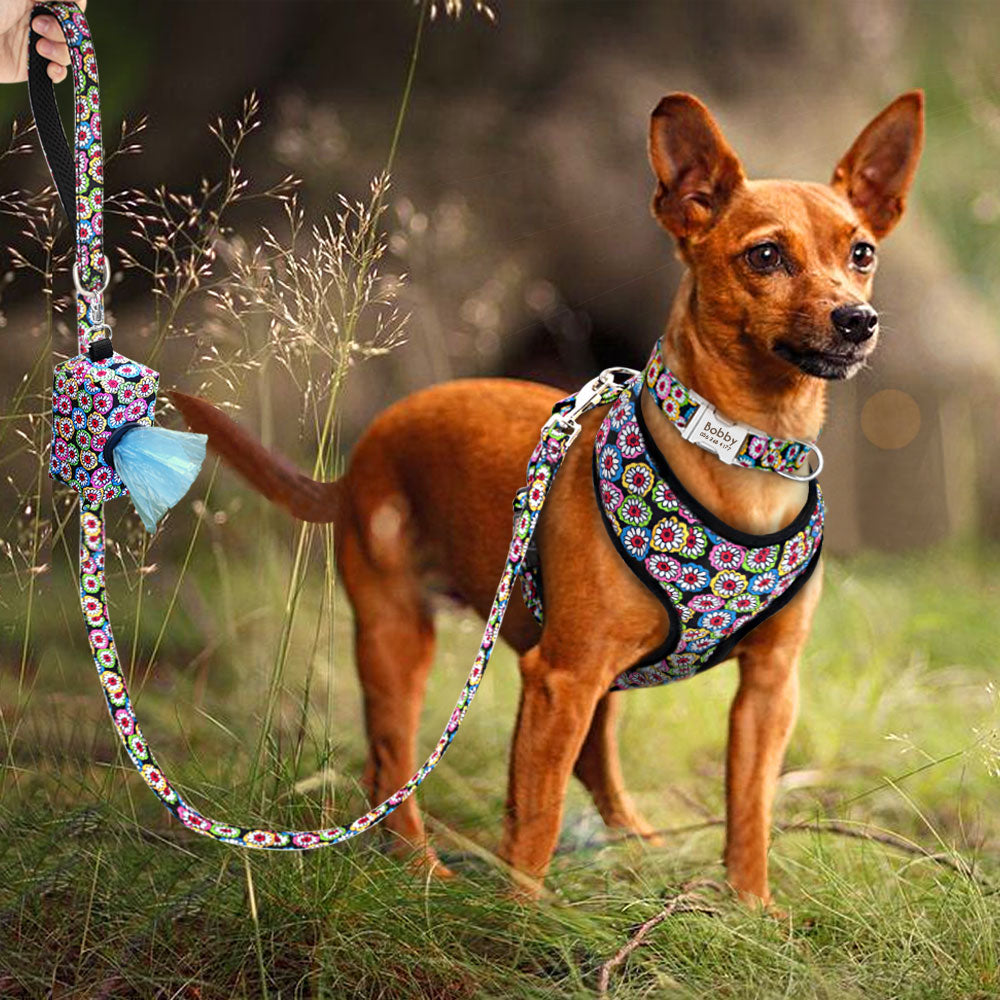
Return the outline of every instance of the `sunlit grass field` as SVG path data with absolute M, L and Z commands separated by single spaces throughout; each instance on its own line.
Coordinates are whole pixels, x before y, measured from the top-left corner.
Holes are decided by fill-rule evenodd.
M 732 662 L 682 684 L 624 694 L 621 745 L 628 785 L 647 817 L 666 832 L 664 847 L 610 841 L 582 788 L 572 785 L 548 898 L 528 906 L 513 900 L 492 854 L 499 838 L 518 677 L 512 654 L 500 647 L 452 751 L 418 794 L 442 855 L 459 875 L 445 884 L 390 858 L 377 830 L 341 847 L 302 853 L 241 852 L 185 832 L 150 794 L 117 743 L 87 649 L 74 586 L 74 528 L 72 519 L 32 597 L 8 587 L 2 603 L 2 837 L 0 841 L 0 997 L 522 997 L 595 995 L 600 966 L 692 878 L 721 880 L 722 763 L 727 710 L 737 674 Z M 770 860 L 779 916 L 751 913 L 714 888 L 698 889 L 705 912 L 670 915 L 609 978 L 608 995 L 622 997 L 996 997 L 1000 990 L 1000 808 L 1000 705 L 993 687 L 1000 552 L 971 547 L 828 561 L 821 611 L 802 668 L 802 704 L 775 810 L 778 824 L 811 823 L 811 829 L 775 833 Z M 357 782 L 365 755 L 347 601 L 332 589 L 319 535 L 307 547 L 312 559 L 298 603 L 283 669 L 275 673 L 299 528 L 251 496 L 233 492 L 170 518 L 140 567 L 113 564 L 109 584 L 117 637 L 140 722 L 169 778 L 208 815 L 287 829 L 349 821 L 365 806 Z M 443 727 L 479 642 L 480 624 L 470 616 L 444 610 L 421 735 L 428 751 Z M 864 831 L 889 831 L 939 858 L 815 828 L 832 819 Z M 270 731 L 263 733 L 270 686 L 278 678 Z M 176 560 L 158 552 L 166 535 L 180 555 Z M 321 810 L 325 775 L 332 813 Z M 259 744 L 262 765 L 249 780 Z

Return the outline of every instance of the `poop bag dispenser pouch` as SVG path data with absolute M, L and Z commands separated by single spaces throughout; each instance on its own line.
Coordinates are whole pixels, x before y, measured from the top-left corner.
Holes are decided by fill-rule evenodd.
M 205 455 L 206 435 L 167 430 L 152 425 L 159 379 L 157 371 L 112 351 L 108 337 L 93 341 L 85 354 L 78 355 L 55 367 L 53 390 L 53 442 L 49 470 L 51 476 L 74 489 L 89 505 L 129 494 L 148 532 L 154 533 L 158 519 L 188 491 L 199 471 Z

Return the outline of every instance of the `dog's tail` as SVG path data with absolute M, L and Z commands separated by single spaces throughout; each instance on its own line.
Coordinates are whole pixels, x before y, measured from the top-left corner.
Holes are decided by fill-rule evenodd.
M 341 489 L 338 481 L 318 482 L 301 473 L 285 460 L 264 448 L 262 444 L 217 408 L 203 399 L 174 390 L 168 393 L 192 431 L 207 434 L 209 446 L 266 498 L 285 507 L 297 518 L 311 522 L 324 523 L 336 521 L 340 510 Z

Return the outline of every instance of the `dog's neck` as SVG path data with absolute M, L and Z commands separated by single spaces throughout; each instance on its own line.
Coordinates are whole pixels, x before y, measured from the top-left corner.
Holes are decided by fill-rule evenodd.
M 753 364 L 737 330 L 729 329 L 697 305 L 693 275 L 689 271 L 683 277 L 663 337 L 663 360 L 684 385 L 708 399 L 724 417 L 749 425 L 776 437 L 816 440 L 825 414 L 825 382 L 799 373 L 785 374 L 772 365 Z M 734 527 L 757 534 L 778 530 L 792 521 L 806 501 L 809 488 L 768 471 L 726 465 L 718 457 L 683 439 L 647 393 L 641 395 L 645 421 L 656 443 L 689 491 L 706 507 Z

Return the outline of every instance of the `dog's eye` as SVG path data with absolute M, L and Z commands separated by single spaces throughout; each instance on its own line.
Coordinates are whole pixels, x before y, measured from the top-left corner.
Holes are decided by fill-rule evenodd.
M 851 264 L 857 271 L 866 272 L 870 270 L 874 264 L 876 253 L 875 248 L 872 244 L 865 242 L 859 242 L 853 245 L 851 252 Z
M 782 265 L 782 255 L 780 247 L 774 242 L 765 242 L 749 248 L 745 253 L 745 258 L 752 269 L 760 273 L 772 273 Z

